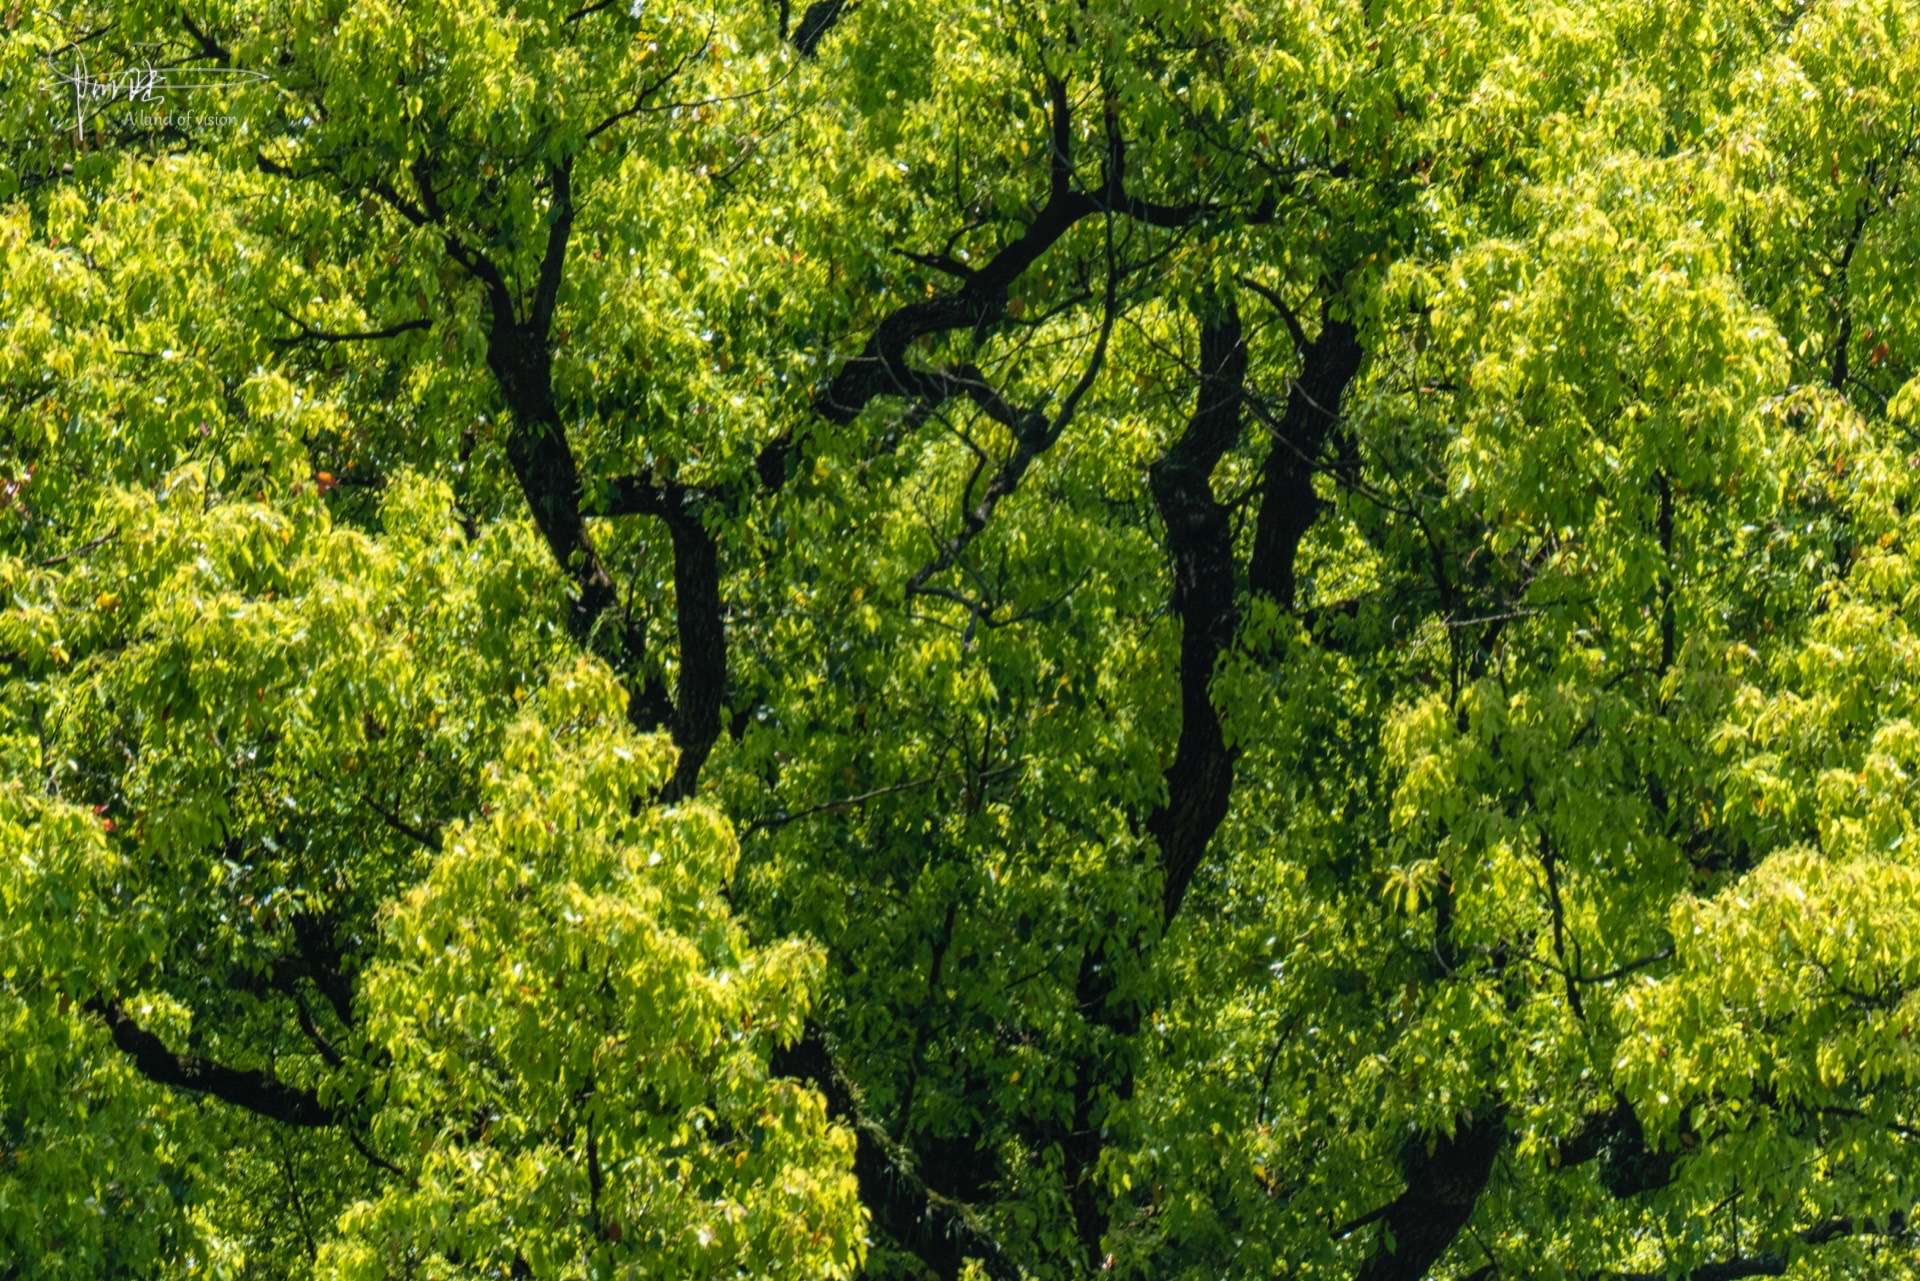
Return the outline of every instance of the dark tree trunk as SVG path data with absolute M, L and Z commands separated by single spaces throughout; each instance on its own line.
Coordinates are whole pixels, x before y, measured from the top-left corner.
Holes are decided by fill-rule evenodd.
M 1327 318 L 1318 336 L 1303 348 L 1301 373 L 1290 393 L 1262 472 L 1262 496 L 1249 572 L 1250 587 L 1289 608 L 1294 604 L 1296 560 L 1300 543 L 1317 516 L 1320 503 L 1312 485 L 1315 462 L 1337 421 L 1342 397 L 1359 370 L 1363 354 L 1355 328 L 1347 322 Z

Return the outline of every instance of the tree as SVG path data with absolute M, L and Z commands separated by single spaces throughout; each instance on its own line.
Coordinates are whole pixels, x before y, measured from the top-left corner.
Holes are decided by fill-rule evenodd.
M 222 3 L 15 14 L 0 73 L 28 105 L 6 124 L 0 658 L 5 658 L 0 1233 L 20 1275 L 634 1275 L 1575 1277 L 1910 1274 L 1920 961 L 1912 858 L 1913 281 L 1914 7 L 1903 3 L 1196 5 L 647 5 Z M 194 68 L 227 125 L 44 93 L 52 66 Z

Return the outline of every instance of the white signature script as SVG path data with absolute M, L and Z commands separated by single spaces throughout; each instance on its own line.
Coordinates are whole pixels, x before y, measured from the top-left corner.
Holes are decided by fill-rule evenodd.
M 96 73 L 90 69 L 83 56 L 78 56 L 64 67 L 49 57 L 51 76 L 45 85 L 52 88 L 71 87 L 76 111 L 76 131 L 84 142 L 84 119 L 90 110 L 122 102 L 158 103 L 165 91 L 225 88 L 270 79 L 265 73 L 221 68 L 156 68 L 149 63 L 112 73 Z

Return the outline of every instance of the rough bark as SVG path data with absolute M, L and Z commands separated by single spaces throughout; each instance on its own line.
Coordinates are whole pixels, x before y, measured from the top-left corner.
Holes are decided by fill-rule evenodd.
M 535 293 L 522 317 L 504 280 L 488 259 L 449 241 L 449 251 L 485 286 L 492 311 L 486 359 L 513 416 L 506 454 L 534 520 L 553 556 L 574 584 L 568 629 L 578 642 L 600 654 L 630 684 L 629 719 L 642 730 L 667 725 L 682 755 L 666 791 L 667 800 L 690 796 L 719 732 L 726 670 L 726 643 L 720 595 L 717 545 L 691 506 L 689 492 L 677 486 L 659 488 L 660 501 L 648 510 L 667 521 L 674 548 L 678 631 L 682 647 L 679 698 L 671 701 L 646 666 L 642 628 L 619 605 L 616 585 L 588 536 L 581 474 L 554 398 L 550 338 L 573 216 L 569 166 L 552 169 L 553 214 Z
M 642 514 L 660 519 L 668 529 L 674 556 L 675 612 L 680 652 L 680 673 L 675 696 L 669 703 L 662 689 L 653 695 L 662 707 L 681 757 L 662 797 L 670 802 L 692 795 L 700 772 L 722 729 L 728 662 L 717 540 L 704 524 L 701 513 L 708 497 L 679 484 L 628 475 L 609 481 L 600 514 L 610 516 Z
M 582 509 L 582 485 L 578 464 L 559 414 L 553 389 L 550 333 L 564 271 L 574 213 L 570 163 L 551 168 L 552 214 L 534 296 L 522 316 L 505 277 L 487 255 L 468 248 L 450 232 L 446 237 L 447 253 L 484 287 L 490 310 L 486 360 L 513 419 L 506 443 L 507 456 L 530 513 L 556 561 L 573 583 L 574 595 L 569 614 L 569 630 L 577 642 L 602 654 L 622 675 L 634 680 L 643 668 L 638 629 L 619 615 L 616 586 L 589 538 Z M 418 165 L 414 173 L 428 221 L 444 222 L 428 173 Z M 603 619 L 614 622 L 609 635 L 603 626 Z
M 1050 145 L 1046 199 L 1020 233 L 976 267 L 942 255 L 907 255 L 959 281 L 946 292 L 899 306 L 881 318 L 858 355 L 844 363 L 813 404 L 827 422 L 848 425 L 878 396 L 904 396 L 921 416 L 949 400 L 965 399 L 1013 433 L 1017 449 L 959 536 L 910 583 L 910 590 L 929 591 L 928 578 L 950 565 L 991 512 L 991 501 L 1012 489 L 1033 458 L 1052 444 L 1099 363 L 1098 354 L 1061 415 L 1052 418 L 1012 405 L 971 365 L 929 370 L 909 363 L 909 351 L 927 337 L 971 328 L 977 342 L 1005 320 L 1014 283 L 1083 220 L 1097 214 L 1172 229 L 1222 215 L 1246 224 L 1271 218 L 1271 198 L 1249 210 L 1202 202 L 1162 206 L 1126 192 L 1125 155 L 1115 111 L 1108 106 L 1102 177 L 1090 190 L 1075 185 L 1072 106 L 1065 83 L 1050 77 Z M 1230 517 L 1211 495 L 1211 471 L 1240 434 L 1246 364 L 1238 315 L 1229 309 L 1206 326 L 1196 410 L 1181 439 L 1154 468 L 1153 493 L 1165 521 L 1175 573 L 1174 609 L 1182 618 L 1181 741 L 1167 775 L 1169 799 L 1149 816 L 1144 827 L 1158 841 L 1166 874 L 1163 919 L 1171 921 L 1228 807 L 1233 760 L 1208 692 L 1211 676 L 1238 623 Z M 1074 1107 L 1058 1124 L 1026 1136 L 1035 1150 L 1059 1146 L 1080 1246 L 1096 1268 L 1111 1209 L 1094 1176 L 1103 1149 L 1106 1117 L 1133 1089 L 1135 1040 L 1141 1013 L 1121 978 L 1148 963 L 1158 930 L 1147 936 L 1098 939 L 1083 956 L 1075 996 L 1089 1037 L 1076 1053 Z M 878 1171 L 861 1185 L 880 1231 L 915 1250 L 940 1275 L 949 1261 L 921 1230 L 925 1206 L 912 1196 L 904 1207 Z M 776 490 L 793 469 L 800 443 L 788 437 L 763 450 L 756 462 L 762 484 Z M 1109 244 L 1107 315 L 1100 347 L 1113 323 L 1115 265 Z M 829 1093 L 836 1115 L 850 1116 Z

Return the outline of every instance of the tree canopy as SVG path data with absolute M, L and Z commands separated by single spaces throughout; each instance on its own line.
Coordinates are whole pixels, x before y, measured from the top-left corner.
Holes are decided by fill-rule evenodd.
M 7 9 L 0 46 L 0 1033 L 0 1278 L 1288 1278 L 1351 1281 L 1920 1276 L 1920 341 L 1920 5 L 1907 0 L 1102 0 L 253 0 L 80 0 Z

